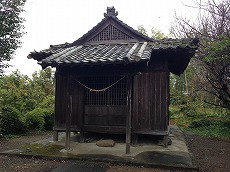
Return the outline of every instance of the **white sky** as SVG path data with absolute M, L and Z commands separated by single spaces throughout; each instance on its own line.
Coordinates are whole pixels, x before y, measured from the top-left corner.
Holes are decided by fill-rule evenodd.
M 149 31 L 153 27 L 163 31 L 164 33 L 168 34 L 168 31 L 173 20 L 173 16 L 175 11 L 179 14 L 186 14 L 190 17 L 191 13 L 188 8 L 184 7 L 181 0 L 27 0 L 24 10 L 27 11 L 22 14 L 26 21 L 24 23 L 26 33 L 22 40 L 23 43 L 21 48 L 17 50 L 15 57 L 10 63 L 15 66 L 9 69 L 8 72 L 17 69 L 19 69 L 21 73 L 31 76 L 34 71 L 42 68 L 38 65 L 36 61 L 31 59 L 27 59 L 27 55 L 34 50 L 39 51 L 47 48 L 51 45 L 60 44 L 67 42 L 72 42 L 76 40 L 91 29 L 94 26 L 102 20 L 107 7 L 114 6 L 118 14 L 118 18 L 136 30 L 138 25 L 142 25 Z M 192 2 L 187 0 L 183 0 L 184 3 Z

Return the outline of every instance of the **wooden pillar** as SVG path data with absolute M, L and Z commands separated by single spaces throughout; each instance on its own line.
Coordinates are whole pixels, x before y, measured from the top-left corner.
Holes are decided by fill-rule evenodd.
M 53 141 L 58 141 L 58 131 L 56 130 L 52 131 L 54 132 L 53 135 Z
M 70 150 L 70 136 L 71 124 L 72 108 L 72 95 L 69 95 L 68 110 L 68 112 L 66 116 L 66 137 L 65 148 L 66 150 Z
M 80 143 L 84 143 L 85 141 L 85 133 L 86 132 L 82 131 L 80 133 Z
M 70 149 L 70 140 L 71 126 L 72 110 L 72 90 L 73 92 L 72 87 L 73 85 L 71 81 L 72 81 L 71 78 L 71 76 L 70 75 L 66 76 L 68 77 L 67 81 L 68 87 L 67 97 L 68 103 L 67 108 L 68 106 L 67 110 L 68 108 L 66 115 L 66 136 L 65 149 L 68 150 Z
M 126 119 L 126 154 L 130 154 L 130 150 L 131 138 L 131 116 L 132 112 L 131 107 L 132 109 L 131 104 L 131 99 L 132 79 L 130 73 L 127 77 L 127 91 L 128 89 L 127 95 L 127 99 L 128 111 Z
M 164 141 L 163 139 L 164 145 L 164 147 L 167 148 L 168 146 L 168 134 L 164 136 Z

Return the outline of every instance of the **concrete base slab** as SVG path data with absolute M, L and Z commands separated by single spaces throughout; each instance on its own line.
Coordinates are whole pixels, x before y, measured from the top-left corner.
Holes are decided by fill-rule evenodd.
M 53 170 L 51 171 L 54 172 L 87 172 L 85 171 L 91 172 L 95 171 L 96 172 L 105 172 L 109 167 L 109 165 L 104 163 L 95 163 L 85 162 L 83 163 L 79 161 L 70 161 L 60 166 Z
M 79 134 L 72 134 L 71 141 L 70 145 L 71 149 L 67 151 L 61 151 L 59 155 L 52 156 L 52 158 L 62 158 L 82 160 L 91 161 L 101 162 L 122 163 L 138 165 L 142 166 L 146 165 L 147 166 L 168 167 L 173 168 L 180 168 L 196 170 L 197 166 L 188 150 L 187 146 L 186 146 L 183 134 L 177 126 L 170 126 L 171 134 L 172 145 L 170 145 L 166 148 L 157 144 L 159 142 L 154 142 L 153 140 L 144 138 L 145 139 L 140 139 L 137 145 L 131 147 L 131 154 L 125 154 L 125 147 L 126 149 L 125 140 L 120 139 L 123 137 L 114 138 L 110 138 L 110 135 L 106 135 L 104 139 L 115 139 L 116 143 L 114 147 L 99 147 L 95 144 L 97 140 L 96 136 L 92 139 L 86 139 L 86 143 L 79 143 Z M 35 143 L 41 143 L 45 145 L 65 145 L 65 134 L 61 133 L 59 136 L 60 140 L 56 142 L 50 142 L 50 139 L 37 142 Z M 30 155 L 24 151 L 23 153 L 18 150 L 20 155 Z M 63 168 L 69 168 L 70 164 L 65 164 Z M 14 154 L 18 154 L 15 150 L 10 153 Z M 10 154 L 9 151 L 4 154 Z M 34 154 L 30 156 L 37 157 Z M 45 155 L 38 155 L 41 156 L 47 156 Z M 75 166 L 75 164 L 72 165 Z

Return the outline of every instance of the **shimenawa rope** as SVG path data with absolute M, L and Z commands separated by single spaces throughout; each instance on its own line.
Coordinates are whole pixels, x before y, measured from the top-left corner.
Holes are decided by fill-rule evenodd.
M 90 91 L 98 92 L 105 91 L 113 86 L 119 82 L 126 77 L 124 75 L 124 77 L 115 82 L 107 87 L 106 87 L 102 89 L 94 89 L 89 87 L 85 85 L 79 81 L 77 81 L 78 83 Z

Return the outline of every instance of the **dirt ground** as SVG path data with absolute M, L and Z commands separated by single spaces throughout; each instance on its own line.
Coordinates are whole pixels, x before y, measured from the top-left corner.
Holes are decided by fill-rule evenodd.
M 230 170 L 230 140 L 224 139 L 210 138 L 206 137 L 198 136 L 194 134 L 186 132 L 185 135 L 187 145 L 194 156 L 201 172 L 229 172 Z
M 194 134 L 186 132 L 185 136 L 188 147 L 195 157 L 198 164 L 201 172 L 225 172 L 229 171 L 230 167 L 230 140 L 227 140 L 212 138 L 198 136 Z M 0 155 L 0 172 L 13 172 L 17 171 L 28 172 L 34 171 L 32 172 L 47 172 L 51 171 L 66 161 L 62 161 L 31 158 L 25 158 L 12 156 L 8 156 Z M 52 136 L 52 132 L 40 132 L 38 133 L 30 133 L 24 136 L 19 137 L 11 139 L 0 139 L 0 152 L 5 150 L 14 149 L 22 145 L 37 141 L 43 139 L 48 138 Z M 122 165 L 113 165 L 109 164 L 109 169 L 108 167 L 107 172 L 118 172 L 122 171 L 133 172 L 164 172 L 177 171 L 179 170 L 167 169 L 160 169 L 154 168 L 138 167 Z

